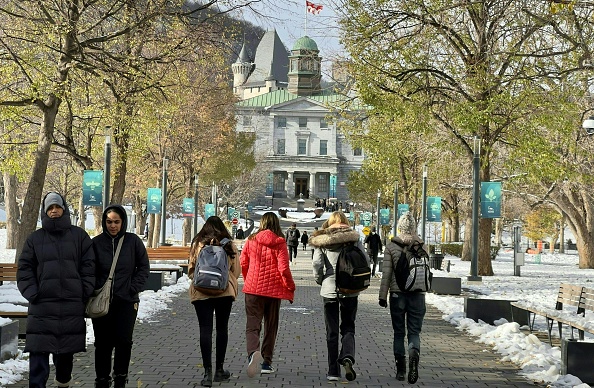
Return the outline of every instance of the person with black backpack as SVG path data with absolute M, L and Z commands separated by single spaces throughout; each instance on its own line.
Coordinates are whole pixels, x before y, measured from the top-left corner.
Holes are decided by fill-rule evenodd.
M 398 284 L 403 276 L 411 273 L 409 268 L 403 270 L 402 259 L 406 265 L 407 250 L 416 248 L 422 256 L 419 260 L 426 262 L 426 247 L 421 239 L 417 234 L 417 228 L 415 220 L 410 212 L 405 212 L 398 221 L 399 234 L 386 244 L 382 271 L 382 277 L 379 294 L 379 305 L 385 308 L 388 304 L 388 295 L 389 297 L 390 311 L 394 335 L 393 349 L 396 363 L 396 374 L 397 380 L 404 381 L 406 372 L 406 355 L 408 351 L 409 361 L 408 382 L 414 384 L 418 379 L 418 368 L 420 352 L 420 335 L 426 310 L 425 297 L 425 291 L 430 274 L 426 266 L 419 267 L 420 286 L 416 286 L 409 291 L 403 291 Z M 408 340 L 408 347 L 404 344 L 405 334 Z M 399 273 L 406 270 L 408 273 Z
M 327 381 L 339 381 L 341 376 L 340 364 L 344 367 L 346 380 L 353 381 L 357 377 L 353 366 L 355 362 L 355 323 L 357 312 L 359 291 L 369 286 L 370 273 L 369 258 L 365 252 L 358 232 L 350 228 L 347 217 L 342 212 L 338 211 L 331 214 L 320 230 L 315 232 L 309 240 L 310 245 L 314 246 L 313 263 L 314 274 L 317 283 L 321 285 L 320 294 L 323 298 L 327 348 L 328 352 L 328 362 Z M 360 264 L 351 266 L 350 277 L 346 269 L 336 264 L 344 260 L 346 255 Z M 353 280 L 353 286 L 347 280 Z
M 237 247 L 229 240 L 233 239 L 222 221 L 218 216 L 211 216 L 206 221 L 202 228 L 193 239 L 191 245 L 188 270 L 188 276 L 193 280 L 188 290 L 190 301 L 195 309 L 199 326 L 199 341 L 204 371 L 204 377 L 199 385 L 208 387 L 212 386 L 213 381 L 218 382 L 228 381 L 231 375 L 230 371 L 223 369 L 228 341 L 228 324 L 233 303 L 238 296 L 238 279 L 241 274 L 241 269 Z M 200 258 L 202 253 L 206 252 L 209 247 L 221 245 L 227 255 L 222 255 L 227 259 L 225 265 L 208 268 L 205 272 L 212 274 L 220 266 L 229 272 L 220 276 L 225 279 L 225 284 L 222 290 L 211 290 L 195 286 L 201 273 Z M 212 340 L 214 315 L 216 318 L 216 354 L 214 375 L 212 365 Z

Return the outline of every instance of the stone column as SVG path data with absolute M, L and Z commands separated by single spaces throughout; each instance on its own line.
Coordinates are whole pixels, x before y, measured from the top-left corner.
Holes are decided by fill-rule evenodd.
M 287 172 L 287 196 L 290 198 L 294 198 L 295 196 L 295 184 L 294 179 L 293 172 Z
M 309 185 L 309 199 L 315 199 L 315 198 L 317 195 L 315 189 L 316 185 L 315 183 L 316 173 L 314 172 L 310 172 Z

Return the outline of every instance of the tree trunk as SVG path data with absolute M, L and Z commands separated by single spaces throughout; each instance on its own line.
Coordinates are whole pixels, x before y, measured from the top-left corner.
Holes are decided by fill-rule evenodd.
M 478 276 L 494 276 L 492 265 L 491 258 L 491 239 L 492 223 L 492 219 L 488 218 L 479 218 L 479 233 Z
M 182 245 L 184 246 L 188 245 L 191 241 L 192 239 L 192 235 L 191 237 L 192 230 L 193 218 L 191 217 L 186 217 L 183 222 L 182 229 Z
M 4 195 L 6 218 L 6 226 L 7 230 L 6 247 L 8 249 L 15 249 L 17 240 L 18 229 L 20 214 L 16 193 L 18 186 L 18 181 L 16 175 L 5 172 L 3 175 L 4 189 Z
M 86 215 L 85 208 L 83 204 L 83 199 L 81 195 L 78 206 L 79 212 L 79 224 L 78 226 L 86 230 Z
M 566 224 L 566 218 L 565 214 L 562 214 L 562 219 L 560 223 L 559 240 L 559 245 L 560 245 L 559 249 L 559 253 L 565 253 L 565 234 L 564 232 Z
M 467 214 L 466 218 L 464 235 L 464 239 L 462 251 L 462 255 L 461 260 L 464 261 L 471 261 L 471 257 L 472 253 L 471 254 L 472 240 L 472 218 L 471 214 Z
M 147 247 L 155 247 L 154 240 L 155 242 L 155 229 L 156 215 L 154 214 L 150 214 L 148 218 L 149 226 L 148 236 L 147 243 Z

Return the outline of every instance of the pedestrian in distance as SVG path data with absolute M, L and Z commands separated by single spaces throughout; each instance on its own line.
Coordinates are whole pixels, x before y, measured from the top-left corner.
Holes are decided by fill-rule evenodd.
M 54 381 L 58 387 L 69 387 L 72 379 L 73 359 L 74 353 L 86 351 L 86 324 L 84 316 L 84 307 L 95 288 L 95 259 L 91 239 L 85 230 L 71 224 L 70 214 L 66 201 L 59 193 L 50 192 L 43 198 L 41 212 L 41 228 L 32 233 L 27 237 L 18 260 L 17 279 L 17 286 L 22 295 L 29 302 L 24 353 L 29 352 L 29 388 L 45 388 L 50 374 L 49 356 L 51 353 L 56 373 Z
M 376 228 L 371 226 L 371 230 L 368 236 L 365 237 L 364 243 L 367 247 L 367 252 L 370 257 L 372 264 L 372 277 L 375 277 L 375 272 L 378 261 L 378 254 L 382 252 L 382 244 L 381 239 L 378 233 L 376 233 Z
M 403 381 L 406 373 L 406 355 L 408 351 L 409 361 L 408 382 L 412 384 L 418 380 L 418 368 L 420 353 L 420 335 L 426 310 L 425 297 L 425 292 L 416 291 L 412 292 L 402 292 L 396 283 L 395 272 L 396 265 L 403 251 L 402 245 L 408 245 L 414 242 L 424 243 L 417 234 L 417 228 L 415 220 L 410 212 L 406 212 L 400 217 L 398 224 L 399 234 L 391 239 L 387 244 L 384 252 L 383 273 L 379 294 L 379 306 L 387 307 L 389 298 L 390 312 L 394 334 L 393 349 L 396 365 L 396 375 L 398 380 Z M 405 348 L 405 333 L 408 340 L 408 346 Z M 426 250 L 427 246 L 422 246 Z
M 144 290 L 144 286 L 149 276 L 150 266 L 146 249 L 141 239 L 134 233 L 127 232 L 127 215 L 125 209 L 120 205 L 109 205 L 104 211 L 102 217 L 103 232 L 93 238 L 93 246 L 96 258 L 96 289 L 101 288 L 105 283 L 109 275 L 116 249 L 122 239 L 121 250 L 117 261 L 113 278 L 111 301 L 108 314 L 101 317 L 92 319 L 95 336 L 95 371 L 96 375 L 95 388 L 109 388 L 113 378 L 114 388 L 124 388 L 127 381 L 133 342 L 133 335 L 139 304 L 139 293 Z M 113 356 L 113 376 L 109 376 L 112 370 L 112 354 Z
M 238 250 L 234 243 L 230 242 L 223 247 L 227 255 L 229 272 L 228 285 L 224 291 L 217 295 L 208 294 L 196 289 L 191 283 L 189 289 L 190 300 L 195 309 L 199 325 L 200 339 L 200 348 L 204 370 L 204 376 L 200 386 L 210 387 L 214 381 L 219 382 L 228 381 L 231 375 L 229 371 L 224 369 L 224 365 L 228 341 L 228 324 L 233 303 L 238 295 L 238 279 L 241 273 Z M 191 245 L 188 272 L 189 278 L 193 280 L 197 266 L 197 259 L 203 247 L 214 243 L 218 245 L 225 238 L 231 240 L 231 236 L 221 219 L 216 216 L 211 216 L 206 221 L 201 230 L 193 239 Z M 216 352 L 214 378 L 212 368 L 212 354 L 213 316 L 216 316 Z
M 277 215 L 272 212 L 266 212 L 261 218 L 258 232 L 249 236 L 242 250 L 240 259 L 244 283 L 243 292 L 245 296 L 246 322 L 246 343 L 248 358 L 248 364 L 247 373 L 250 378 L 255 376 L 259 369 L 261 374 L 268 374 L 276 372 L 272 365 L 274 349 L 278 330 L 281 301 L 286 300 L 293 304 L 295 285 L 290 269 L 287 247 Z M 260 334 L 262 327 L 262 319 L 264 323 L 264 333 L 262 343 L 260 347 Z
M 291 227 L 286 231 L 285 238 L 289 251 L 289 259 L 292 264 L 293 258 L 297 258 L 297 250 L 299 245 L 300 239 L 300 232 L 296 227 L 296 223 L 293 223 Z
M 354 366 L 356 359 L 355 328 L 359 293 L 343 294 L 337 292 L 335 273 L 336 264 L 342 248 L 345 244 L 354 244 L 364 253 L 364 248 L 359 238 L 359 233 L 351 228 L 344 213 L 338 211 L 331 214 L 320 230 L 314 233 L 309 240 L 310 245 L 314 247 L 313 262 L 313 269 L 317 281 L 321 286 L 320 294 L 323 300 L 324 315 L 326 330 L 326 339 L 328 355 L 328 362 L 327 381 L 339 381 L 341 376 L 340 365 L 344 366 L 346 379 L 351 382 L 357 378 Z M 369 264 L 369 259 L 366 254 L 367 263 Z
M 235 238 L 241 240 L 245 239 L 245 233 L 242 227 L 243 226 L 239 226 L 238 231 L 237 229 Z
M 309 237 L 306 231 L 305 230 L 301 236 L 301 242 L 303 246 L 303 251 L 306 251 L 307 246 Z

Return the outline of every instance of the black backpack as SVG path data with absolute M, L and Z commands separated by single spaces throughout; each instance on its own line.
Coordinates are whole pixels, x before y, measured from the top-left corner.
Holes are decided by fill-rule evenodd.
M 431 289 L 432 274 L 430 270 L 429 261 L 429 256 L 422 246 L 421 242 L 414 242 L 410 245 L 397 243 L 403 250 L 394 268 L 394 272 L 397 284 L 400 290 L 404 292 L 423 291 L 427 291 Z
M 336 266 L 336 288 L 338 293 L 347 294 L 356 293 L 366 289 L 370 286 L 371 271 L 364 253 L 353 243 L 344 244 L 339 254 Z

